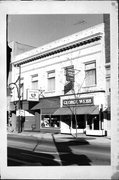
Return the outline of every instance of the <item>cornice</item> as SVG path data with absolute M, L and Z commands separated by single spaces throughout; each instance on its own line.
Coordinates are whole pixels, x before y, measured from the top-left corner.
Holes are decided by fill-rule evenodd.
M 58 54 L 62 52 L 67 51 L 81 46 L 85 46 L 84 45 L 92 43 L 101 39 L 102 35 L 99 33 L 98 33 L 94 36 L 93 34 L 93 37 L 88 38 L 81 41 L 82 40 L 78 40 L 72 43 L 73 44 L 69 44 L 56 48 L 57 49 L 52 49 L 48 51 L 41 53 L 40 54 L 33 57 L 29 57 L 25 59 L 19 60 L 21 61 L 13 62 L 14 66 L 19 66 L 30 62 L 35 61 L 39 59 L 42 59 L 46 57 L 51 56 L 55 54 Z

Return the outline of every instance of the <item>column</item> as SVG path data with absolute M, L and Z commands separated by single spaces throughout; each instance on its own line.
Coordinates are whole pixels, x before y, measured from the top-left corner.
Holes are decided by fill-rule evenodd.
M 102 128 L 101 117 L 101 111 L 99 111 L 99 130 L 103 129 Z
M 72 114 L 71 116 L 71 121 L 70 128 L 70 132 L 72 135 Z
M 92 119 L 92 130 L 94 130 L 94 121 L 95 117 L 93 118 Z
M 89 130 L 89 127 L 87 119 L 87 114 L 83 115 L 85 116 L 85 118 L 86 130 Z
M 16 112 L 14 111 L 13 110 L 11 119 L 12 123 L 12 126 L 15 132 L 17 130 L 16 127 Z

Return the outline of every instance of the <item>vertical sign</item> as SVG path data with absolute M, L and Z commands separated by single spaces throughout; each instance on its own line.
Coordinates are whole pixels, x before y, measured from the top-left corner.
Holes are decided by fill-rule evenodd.
M 70 67 L 66 67 L 65 70 L 66 79 L 66 83 L 64 87 L 64 94 L 65 94 L 71 90 L 73 90 L 74 86 L 74 66 L 68 66 Z

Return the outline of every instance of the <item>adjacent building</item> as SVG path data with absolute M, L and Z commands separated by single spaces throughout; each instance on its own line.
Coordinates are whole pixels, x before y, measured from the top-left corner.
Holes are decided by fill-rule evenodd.
M 17 132 L 18 126 L 18 122 L 17 117 L 20 116 L 20 126 L 22 131 L 28 130 L 35 131 L 66 133 L 85 133 L 88 135 L 97 135 L 101 136 L 106 135 L 110 135 L 110 95 L 111 91 L 110 86 L 110 58 L 106 56 L 109 52 L 107 48 L 106 35 L 107 32 L 105 22 L 95 26 L 58 40 L 18 55 L 12 60 L 12 82 L 16 82 L 17 86 L 13 89 L 10 107 L 12 125 Z
M 15 41 L 10 41 L 12 42 L 7 43 L 7 60 L 6 58 L 7 62 L 6 60 L 7 68 L 7 124 L 9 124 L 9 120 L 10 120 L 9 116 L 11 116 L 11 112 L 10 105 L 12 93 L 11 88 L 13 87 L 9 86 L 11 82 L 12 83 L 13 83 L 12 78 L 12 61 L 14 61 L 14 58 L 18 55 L 25 52 L 30 50 L 34 48 L 34 47 L 20 43 Z

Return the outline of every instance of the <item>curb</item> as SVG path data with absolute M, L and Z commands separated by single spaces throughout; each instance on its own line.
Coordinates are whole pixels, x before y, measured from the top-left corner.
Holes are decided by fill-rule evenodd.
M 110 137 L 102 137 L 101 138 L 103 138 L 105 139 L 100 139 L 100 138 L 100 137 L 95 137 L 94 137 L 95 139 L 90 140 L 90 137 L 88 136 L 83 135 L 83 136 L 78 135 L 76 140 L 76 138 L 75 135 L 71 134 L 54 134 L 54 138 L 56 139 L 60 139 L 64 138 L 65 140 L 65 137 L 68 142 L 70 139 L 71 137 L 71 139 L 76 141 L 77 139 L 78 141 L 81 139 L 85 139 L 85 138 L 90 142 L 96 143 L 96 142 L 100 143 L 104 143 L 106 142 L 102 140 L 104 140 L 108 141 L 105 143 L 110 143 L 111 139 Z M 24 136 L 40 138 L 46 141 L 50 141 L 54 140 L 52 138 L 53 133 L 31 133 L 27 132 L 29 133 L 25 132 L 27 133 L 22 132 L 24 133 L 11 132 L 7 132 L 7 135 L 11 135 Z

